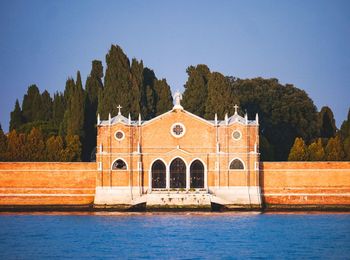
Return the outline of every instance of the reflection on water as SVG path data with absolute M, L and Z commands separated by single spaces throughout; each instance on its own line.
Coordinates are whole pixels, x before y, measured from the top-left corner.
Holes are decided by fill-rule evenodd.
M 167 213 L 121 213 L 117 212 L 73 213 L 4 213 L 0 215 L 0 259 L 7 259 L 19 258 L 23 259 L 54 258 L 124 258 L 203 259 L 262 258 L 332 258 L 349 259 L 350 253 L 350 214 L 336 213 L 271 213 L 267 214 L 253 213 L 227 213 L 195 212 Z

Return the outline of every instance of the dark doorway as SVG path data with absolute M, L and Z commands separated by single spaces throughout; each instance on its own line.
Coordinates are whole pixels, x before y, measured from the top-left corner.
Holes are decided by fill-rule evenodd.
M 161 188 L 166 188 L 166 167 L 164 163 L 160 160 L 158 160 L 154 162 L 152 166 L 152 188 L 158 189 Z
M 196 160 L 191 164 L 190 169 L 190 188 L 204 188 L 204 166 L 202 162 L 198 160 Z
M 179 158 L 177 158 L 173 160 L 170 166 L 170 188 L 186 188 L 186 166 L 184 162 L 184 161 Z

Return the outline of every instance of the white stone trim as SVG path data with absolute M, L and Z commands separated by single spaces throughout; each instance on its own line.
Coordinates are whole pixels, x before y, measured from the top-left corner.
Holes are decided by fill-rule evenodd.
M 127 171 L 129 168 L 127 161 L 123 158 L 121 157 L 116 158 L 111 164 L 110 167 L 111 171 Z M 117 160 L 121 160 L 126 164 L 126 168 L 125 170 L 123 169 L 119 169 L 115 170 L 113 169 L 113 165 Z

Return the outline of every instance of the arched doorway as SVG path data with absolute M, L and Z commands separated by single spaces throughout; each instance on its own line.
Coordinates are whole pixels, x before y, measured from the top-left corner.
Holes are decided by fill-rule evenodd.
M 204 188 L 204 167 L 203 163 L 199 160 L 194 160 L 196 161 L 193 161 L 190 167 L 190 188 Z
M 175 158 L 170 165 L 170 188 L 186 188 L 186 165 L 182 159 L 178 158 Z
M 152 188 L 156 189 L 165 188 L 166 188 L 166 167 L 164 163 L 160 160 L 158 160 L 154 162 L 152 166 Z

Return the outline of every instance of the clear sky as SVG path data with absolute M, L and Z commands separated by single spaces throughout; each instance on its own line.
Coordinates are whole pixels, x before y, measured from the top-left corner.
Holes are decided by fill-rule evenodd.
M 22 102 L 23 95 L 30 84 L 37 84 L 41 91 L 47 89 L 51 93 L 64 88 L 67 77 L 76 75 L 76 71 L 80 69 L 84 82 L 90 70 L 93 58 L 103 60 L 112 43 L 120 45 L 129 58 L 135 57 L 143 60 L 145 65 L 153 69 L 158 78 L 166 78 L 173 91 L 182 90 L 187 78 L 186 69 L 189 65 L 207 64 L 212 71 L 218 71 L 224 74 L 244 78 L 258 77 L 277 78 L 283 83 L 291 83 L 307 92 L 319 109 L 325 105 L 330 106 L 335 114 L 338 127 L 346 117 L 350 104 L 350 1 L 194 1 L 67 1 L 12 1 L 0 1 L 0 120 L 5 132 L 8 128 L 10 111 L 13 110 L 16 98 Z

